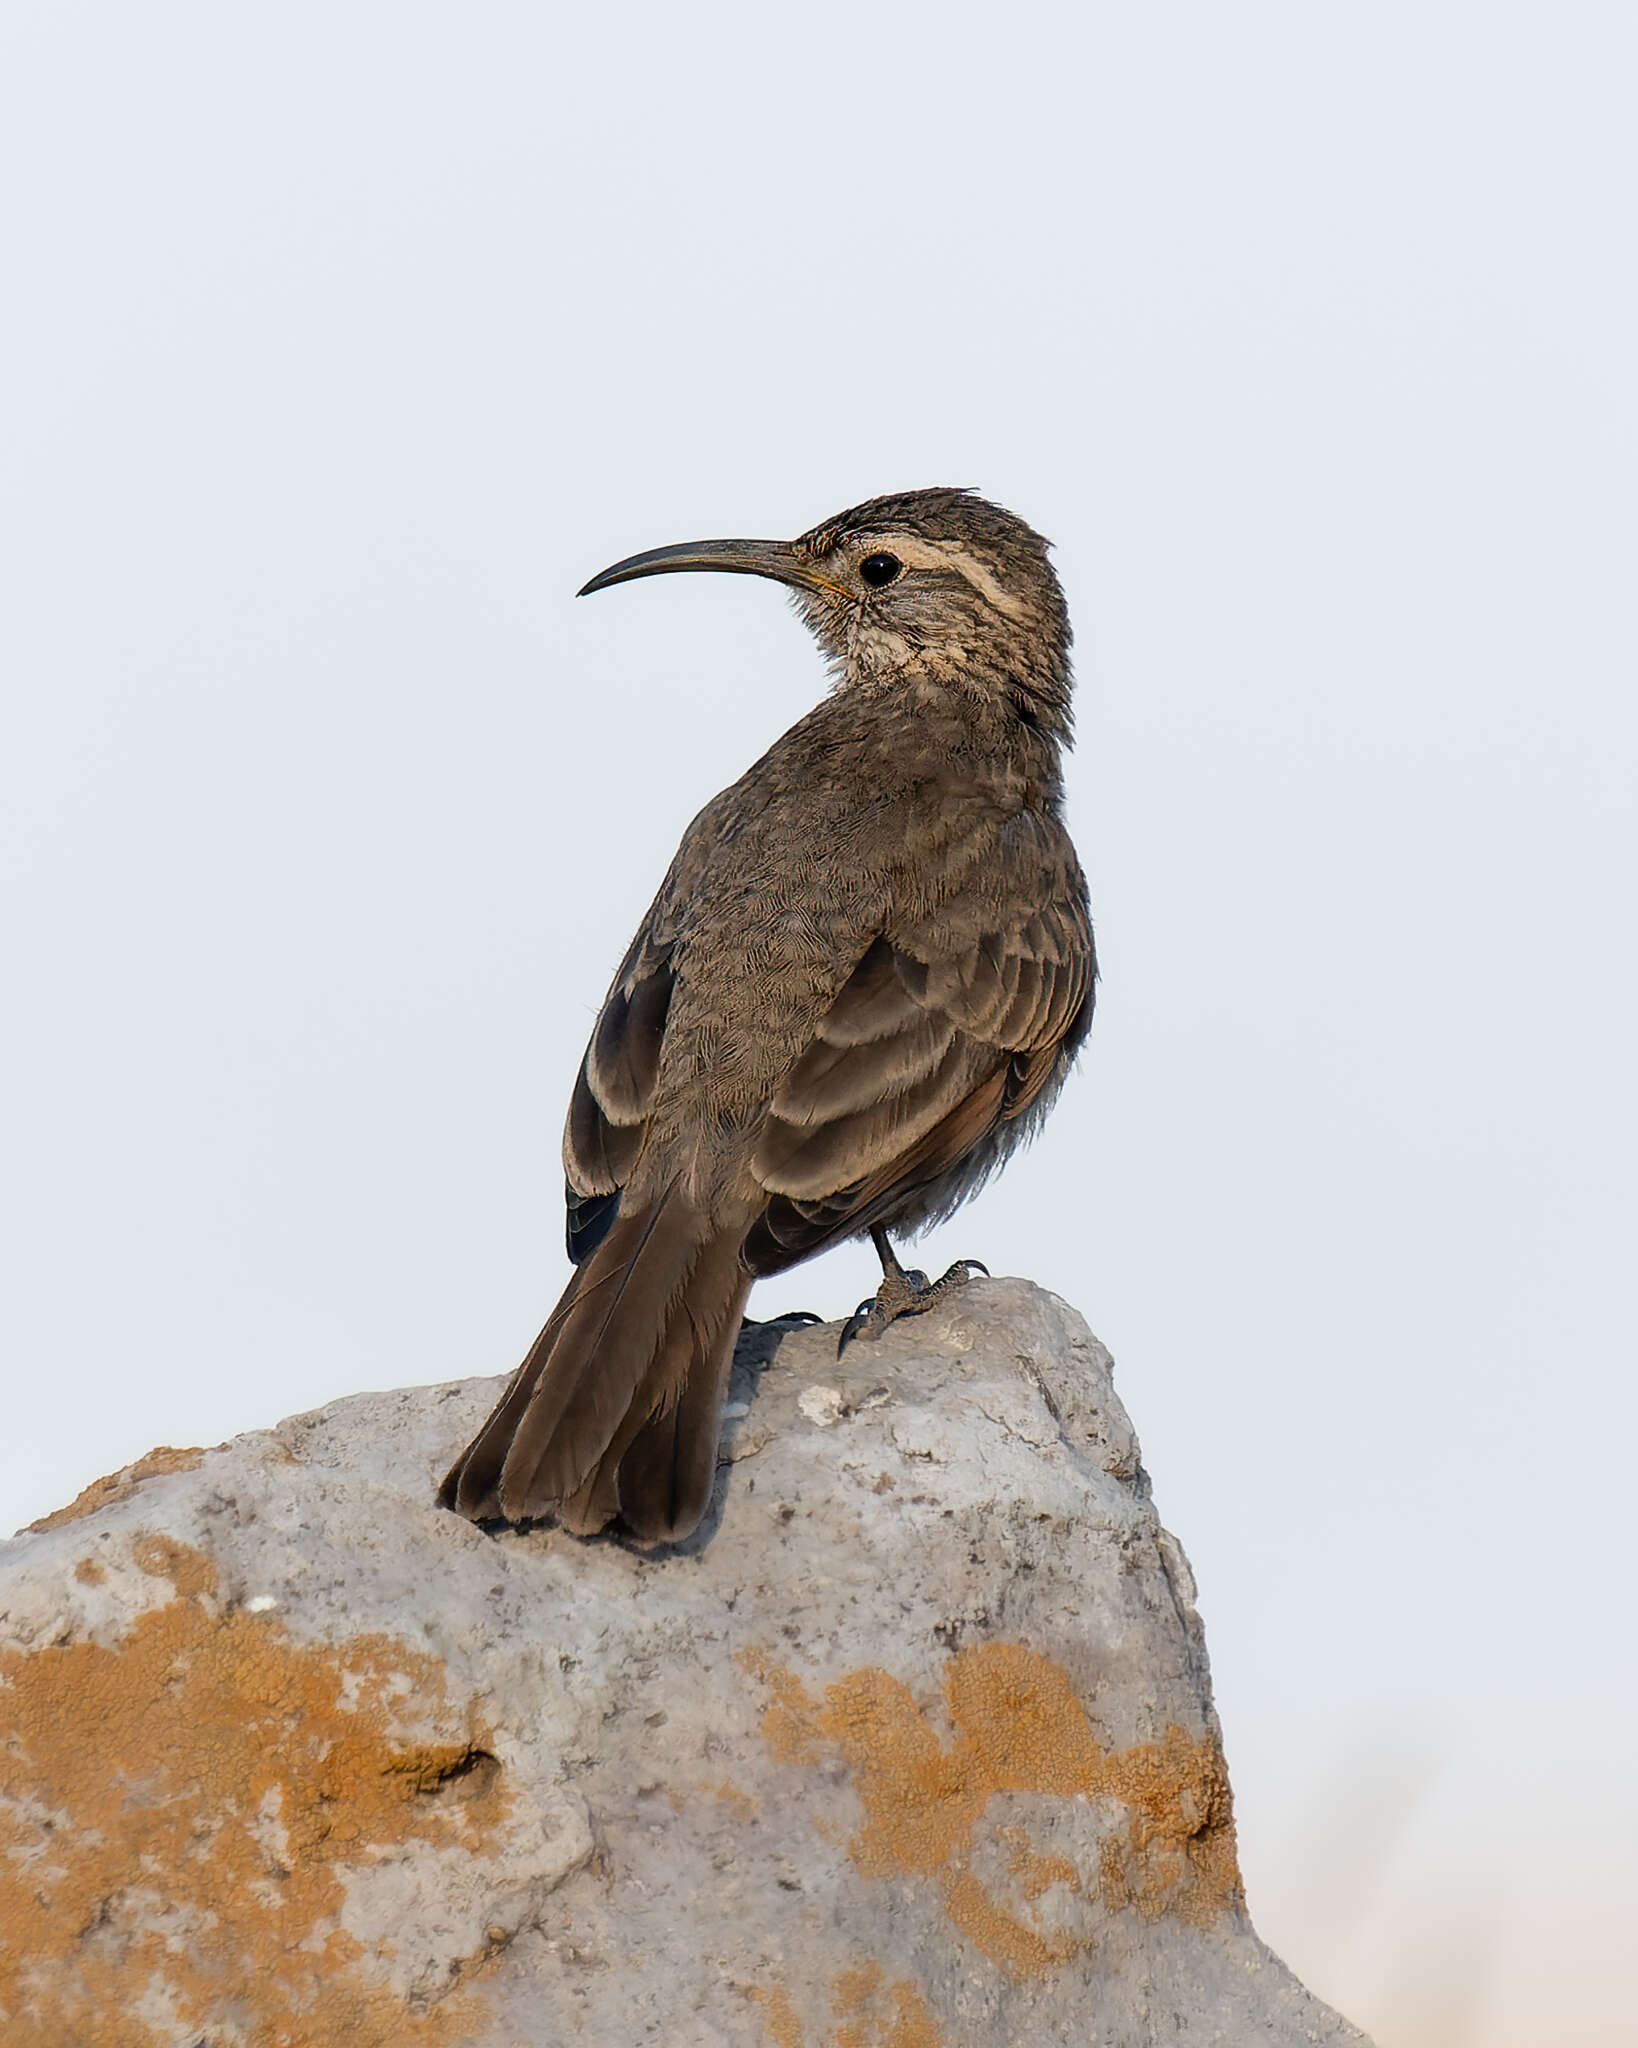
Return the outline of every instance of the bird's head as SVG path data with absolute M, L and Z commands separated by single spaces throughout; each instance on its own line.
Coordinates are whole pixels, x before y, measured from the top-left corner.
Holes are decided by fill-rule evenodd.
M 621 560 L 586 583 L 582 595 L 637 577 L 687 570 L 755 574 L 786 584 L 845 687 L 928 686 L 971 698 L 1066 742 L 1070 732 L 1070 630 L 1064 598 L 1042 537 L 1015 515 L 967 490 L 935 488 L 874 498 L 819 524 L 793 541 L 715 540 L 658 548 Z

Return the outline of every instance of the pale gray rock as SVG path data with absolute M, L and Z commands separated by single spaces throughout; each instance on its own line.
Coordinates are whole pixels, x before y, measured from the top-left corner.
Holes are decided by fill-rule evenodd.
M 687 1545 L 655 1552 L 541 1529 L 487 1532 L 433 1506 L 434 1483 L 496 1397 L 492 1379 L 350 1398 L 203 1454 L 159 1453 L 0 1550 L 0 1847 L 0 2033 L 8 2043 L 173 2048 L 429 2043 L 930 2048 L 1362 2043 L 1259 1942 L 1244 1912 L 1203 1638 L 1186 1560 L 1159 1523 L 1106 1353 L 1064 1303 L 1022 1281 L 990 1281 L 836 1359 L 836 1328 L 751 1327 L 741 1343 L 713 1512 Z

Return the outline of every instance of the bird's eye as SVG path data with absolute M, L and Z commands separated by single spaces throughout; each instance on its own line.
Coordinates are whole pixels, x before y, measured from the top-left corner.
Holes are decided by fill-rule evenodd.
M 894 555 L 887 552 L 877 552 L 865 558 L 860 565 L 860 574 L 865 583 L 872 588 L 881 589 L 893 582 L 902 573 L 903 563 Z

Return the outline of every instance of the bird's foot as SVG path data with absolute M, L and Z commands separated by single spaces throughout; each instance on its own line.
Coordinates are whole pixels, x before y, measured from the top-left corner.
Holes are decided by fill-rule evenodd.
M 844 1326 L 838 1341 L 837 1354 L 839 1359 L 855 1338 L 873 1342 L 899 1318 L 924 1313 L 952 1292 L 968 1283 L 975 1271 L 989 1277 L 989 1269 L 979 1260 L 958 1260 L 935 1282 L 929 1282 L 926 1273 L 918 1269 L 904 1269 L 895 1264 L 886 1270 L 876 1296 L 862 1302 Z

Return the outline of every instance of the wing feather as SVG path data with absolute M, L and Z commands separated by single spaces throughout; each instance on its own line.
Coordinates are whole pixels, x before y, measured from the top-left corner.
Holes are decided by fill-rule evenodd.
M 673 988 L 670 957 L 650 954 L 610 991 L 596 1024 L 586 1059 L 586 1070 L 593 1093 L 609 1118 L 623 1124 L 639 1121 L 648 1113 L 658 1075 L 660 1051 Z
M 949 1019 L 917 1009 L 906 1000 L 909 1011 L 900 1030 L 869 1041 L 836 1046 L 823 1029 L 791 1069 L 772 1097 L 769 1110 L 775 1119 L 798 1127 L 826 1123 L 892 1102 L 916 1089 L 943 1059 L 956 1033 Z
M 800 1123 L 769 1113 L 753 1153 L 752 1170 L 764 1190 L 796 1197 L 823 1197 L 876 1173 L 942 1121 L 984 1077 L 984 1062 L 971 1042 L 945 1027 L 942 1053 L 915 1071 L 896 1091 L 866 1098 L 859 1108 L 824 1119 L 813 1115 Z
M 775 1090 L 753 1154 L 752 1171 L 769 1198 L 741 1253 L 753 1272 L 771 1272 L 891 1214 L 909 1196 L 958 1166 L 994 1132 L 1024 1116 L 1063 1077 L 1088 1023 L 1096 963 L 1084 887 L 1072 856 L 1054 881 L 1043 874 L 1042 903 L 1020 919 L 985 913 L 982 897 L 946 906 L 936 921 L 875 937 L 803 1051 Z
M 660 1053 L 674 984 L 672 948 L 646 927 L 631 947 L 599 1014 L 571 1094 L 563 1141 L 567 1256 L 578 1266 L 604 1239 L 619 1213 L 620 1195 L 641 1154 L 658 1079 Z

